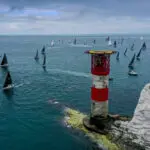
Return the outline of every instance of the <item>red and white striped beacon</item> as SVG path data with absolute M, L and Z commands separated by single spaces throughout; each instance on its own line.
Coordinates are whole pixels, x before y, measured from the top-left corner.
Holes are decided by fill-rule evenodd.
M 110 64 L 110 55 L 116 52 L 117 51 L 107 50 L 101 50 L 97 51 L 93 50 L 89 50 L 84 53 L 91 54 L 91 67 L 92 79 L 91 96 L 92 103 L 91 104 L 91 112 L 90 117 L 97 117 L 99 116 L 103 118 L 107 118 L 108 114 L 108 99 L 109 87 L 108 89 L 109 82 Z

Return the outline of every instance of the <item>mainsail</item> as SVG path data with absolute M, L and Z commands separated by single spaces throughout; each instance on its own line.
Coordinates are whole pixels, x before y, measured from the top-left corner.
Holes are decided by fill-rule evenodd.
M 76 45 L 76 37 L 73 42 L 74 45 Z
M 46 54 L 44 54 L 43 67 L 46 67 Z
M 134 42 L 131 47 L 131 50 L 134 50 Z
M 135 60 L 135 55 L 136 57 L 135 53 L 131 60 L 129 64 L 129 67 L 133 67 L 133 64 Z
M 8 70 L 5 80 L 3 87 L 4 88 L 5 88 L 12 84 L 12 80 L 9 72 Z
M 38 60 L 39 58 L 38 54 L 38 50 L 37 50 L 35 58 L 35 60 Z
M 142 46 L 143 50 L 147 49 L 146 48 L 146 43 L 144 42 Z
M 111 38 L 108 42 L 108 46 L 111 46 L 112 45 Z
M 116 48 L 117 44 L 117 42 L 115 40 L 113 46 L 114 44 L 114 48 Z
M 2 60 L 1 65 L 2 66 L 9 64 L 8 63 L 7 58 L 5 52 Z
M 54 45 L 54 40 L 52 40 L 51 43 L 51 47 L 55 46 Z
M 45 47 L 44 45 L 41 51 L 42 54 L 45 54 Z
M 119 53 L 118 51 L 116 58 L 118 61 L 119 57 Z
M 105 41 L 109 41 L 110 39 L 109 35 L 105 40 Z
M 136 57 L 137 57 L 138 60 L 140 57 L 141 51 L 142 53 L 142 48 L 141 48 L 138 53 Z
M 96 44 L 96 40 L 94 38 L 93 43 L 94 44 Z

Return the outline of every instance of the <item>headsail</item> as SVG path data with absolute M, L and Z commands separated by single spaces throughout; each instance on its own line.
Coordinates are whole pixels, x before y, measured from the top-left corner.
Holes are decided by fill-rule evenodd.
M 5 52 L 2 60 L 1 65 L 1 66 L 8 65 L 8 63 L 7 58 Z
M 133 67 L 133 64 L 135 60 L 135 55 L 136 57 L 135 53 L 131 60 L 128 66 L 129 67 Z
M 5 80 L 3 87 L 4 88 L 6 88 L 10 85 L 12 85 L 12 80 L 9 72 L 8 70 Z
M 126 47 L 126 49 L 124 53 L 124 54 L 126 57 L 126 53 L 128 49 Z
M 35 58 L 35 60 L 38 60 L 39 58 L 38 54 L 38 50 L 37 50 Z
M 140 59 L 140 55 L 142 51 L 142 48 L 141 48 L 138 53 L 136 57 L 138 58 L 136 59 Z

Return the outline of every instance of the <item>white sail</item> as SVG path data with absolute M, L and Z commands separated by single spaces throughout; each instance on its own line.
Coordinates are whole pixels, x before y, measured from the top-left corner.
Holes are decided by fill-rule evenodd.
M 111 46 L 112 45 L 112 41 L 110 39 L 108 42 L 108 46 Z
M 53 47 L 55 43 L 54 44 L 54 40 L 52 40 L 50 45 L 52 46 L 50 47 Z
M 140 40 L 143 40 L 145 38 L 142 36 L 141 35 Z

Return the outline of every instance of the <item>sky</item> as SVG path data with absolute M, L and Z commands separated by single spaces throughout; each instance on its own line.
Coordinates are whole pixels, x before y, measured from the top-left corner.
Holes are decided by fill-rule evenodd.
M 0 0 L 0 35 L 7 34 L 42 34 L 46 35 L 57 34 L 93 34 L 128 33 L 140 33 L 138 34 L 150 33 L 150 0 Z

